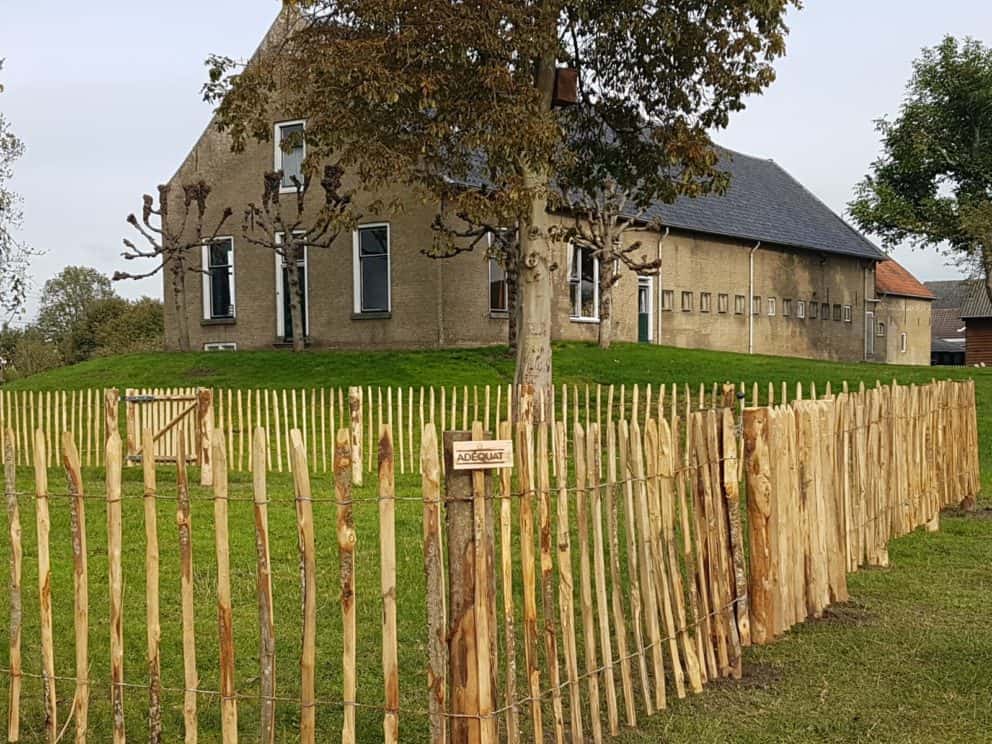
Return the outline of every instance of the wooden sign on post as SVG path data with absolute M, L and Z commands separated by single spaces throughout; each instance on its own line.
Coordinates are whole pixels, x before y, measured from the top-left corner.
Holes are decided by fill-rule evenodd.
M 513 468 L 513 450 L 512 441 L 506 440 L 497 440 L 487 441 L 453 441 L 453 469 L 457 471 L 487 469 L 498 469 Z

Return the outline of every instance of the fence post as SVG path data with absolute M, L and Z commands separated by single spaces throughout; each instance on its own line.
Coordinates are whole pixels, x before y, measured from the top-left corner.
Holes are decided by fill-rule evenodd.
M 350 423 L 351 467 L 351 479 L 352 485 L 361 486 L 363 482 L 362 467 L 363 462 L 362 453 L 362 389 L 358 387 L 349 387 Z
M 445 466 L 445 527 L 448 550 L 449 610 L 449 632 L 448 675 L 451 687 L 451 706 L 450 743 L 455 744 L 467 744 L 481 741 L 481 721 L 477 718 L 480 708 L 477 665 L 478 655 L 475 632 L 475 624 L 477 608 L 475 604 L 475 581 L 476 577 L 472 491 L 472 475 L 470 471 L 454 471 L 453 456 L 454 442 L 471 441 L 472 433 L 465 431 L 445 431 L 443 437 Z
M 214 411 L 213 390 L 204 388 L 197 391 L 197 431 L 198 435 L 196 457 L 197 464 L 200 468 L 200 486 L 209 486 L 213 485 L 212 458 L 212 444 L 214 425 Z
M 8 741 L 17 742 L 20 736 L 21 644 L 22 612 L 22 593 L 21 584 L 23 552 L 21 538 L 21 526 L 16 488 L 16 435 L 11 425 L 3 433 L 4 473 L 4 486 L 7 510 L 11 556 L 10 560 L 9 607 L 9 663 L 10 671 L 8 715 Z M 6 423 L 10 423 L 10 413 Z

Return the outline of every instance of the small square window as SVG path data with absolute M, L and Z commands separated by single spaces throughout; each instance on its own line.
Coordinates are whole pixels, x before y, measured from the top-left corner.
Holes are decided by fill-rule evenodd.
M 725 314 L 729 312 L 729 294 L 718 294 L 718 313 Z
M 790 317 L 792 314 L 792 299 L 783 299 L 782 313 L 783 317 Z
M 819 303 L 814 301 L 810 303 L 810 319 L 816 320 L 819 316 Z
M 681 298 L 681 306 L 683 312 L 691 312 L 693 308 L 693 292 L 683 291 Z
M 777 302 L 776 298 L 768 298 L 768 316 L 775 316 L 777 308 Z
M 706 313 L 711 312 L 711 293 L 707 292 L 701 292 L 700 295 L 700 311 Z
M 674 290 L 663 290 L 662 295 L 662 310 L 669 312 L 673 310 L 674 300 Z
M 761 296 L 752 296 L 752 315 L 761 315 Z
M 844 322 L 851 323 L 853 319 L 852 306 L 848 305 L 844 305 L 842 309 L 842 316 Z
M 806 315 L 806 302 L 799 299 L 796 303 L 796 319 L 805 319 Z
M 821 303 L 821 319 L 825 321 L 830 319 L 830 303 Z
M 746 305 L 746 297 L 743 295 L 735 295 L 735 314 L 739 315 L 743 315 L 745 313 Z

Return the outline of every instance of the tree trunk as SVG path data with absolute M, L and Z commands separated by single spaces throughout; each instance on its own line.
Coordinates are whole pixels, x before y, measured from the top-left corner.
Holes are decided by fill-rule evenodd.
M 186 297 L 186 269 L 184 257 L 176 255 L 171 267 L 173 296 L 177 328 L 177 345 L 180 352 L 187 352 L 191 350 Z
M 519 332 L 520 315 L 519 311 L 518 292 L 518 281 L 515 268 L 512 273 L 507 271 L 507 297 L 508 319 L 508 328 L 507 341 L 509 350 L 515 352 L 517 349 L 517 340 Z
M 546 230 L 548 177 L 547 169 L 537 173 L 530 165 L 524 165 L 524 187 L 531 195 L 529 210 L 520 221 L 518 275 L 518 296 L 520 319 L 515 383 L 533 385 L 536 391 L 548 390 L 552 384 L 551 315 L 553 294 L 551 271 L 554 263 L 549 237 Z M 551 44 L 535 65 L 535 85 L 540 93 L 542 110 L 550 111 L 555 77 L 555 44 Z M 553 41 L 555 32 L 552 25 L 549 30 Z
M 609 281 L 601 283 L 600 292 L 600 312 L 598 334 L 598 346 L 602 349 L 609 349 L 612 342 L 613 327 L 612 320 L 613 294 L 614 281 Z
M 298 245 L 291 245 L 286 247 L 286 253 L 284 257 L 284 264 L 286 268 L 289 298 L 289 304 L 292 333 L 292 347 L 294 352 L 301 352 L 305 350 L 306 339 L 303 318 L 303 306 L 302 297 L 303 287 L 299 280 L 299 272 L 298 267 L 301 251 Z

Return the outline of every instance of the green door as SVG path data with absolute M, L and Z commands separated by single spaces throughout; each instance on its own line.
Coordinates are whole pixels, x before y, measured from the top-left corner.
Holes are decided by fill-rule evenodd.
M 651 339 L 651 281 L 650 277 L 640 277 L 638 284 L 638 339 L 639 343 L 650 343 Z

